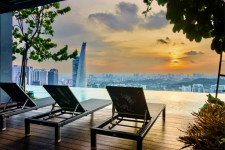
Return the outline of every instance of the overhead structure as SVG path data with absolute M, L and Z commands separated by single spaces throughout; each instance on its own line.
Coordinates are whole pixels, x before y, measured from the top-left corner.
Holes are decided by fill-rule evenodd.
M 14 11 L 28 8 L 40 6 L 45 5 L 51 3 L 62 1 L 65 1 L 63 0 L 0 0 L 0 14 L 1 14 Z

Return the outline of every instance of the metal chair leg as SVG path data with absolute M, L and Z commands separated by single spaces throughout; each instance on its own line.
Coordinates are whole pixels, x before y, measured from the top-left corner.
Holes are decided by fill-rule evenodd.
M 97 149 L 96 144 L 96 133 L 93 128 L 92 130 L 91 128 L 91 150 L 96 150 Z

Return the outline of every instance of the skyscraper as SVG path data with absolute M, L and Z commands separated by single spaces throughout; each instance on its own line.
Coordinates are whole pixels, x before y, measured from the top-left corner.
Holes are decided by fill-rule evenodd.
M 75 57 L 73 60 L 73 73 L 72 77 L 73 81 L 73 85 L 71 86 L 76 87 L 76 81 L 78 69 L 79 61 L 79 57 Z
M 87 87 L 87 83 L 86 70 L 87 66 L 86 68 L 86 54 L 87 56 L 86 52 L 87 48 L 86 42 L 83 42 L 81 50 L 80 57 L 75 57 L 73 60 L 73 77 L 72 75 L 73 81 L 73 86 L 76 87 Z
M 58 69 L 51 69 L 48 73 L 48 85 L 58 85 Z
M 33 74 L 33 66 L 27 66 L 26 72 L 27 82 L 28 85 L 32 85 L 32 84 L 33 78 L 32 80 Z
M 17 83 L 19 86 L 20 73 L 21 75 L 20 71 L 21 73 L 21 66 L 17 65 L 13 65 L 12 70 L 12 81 L 13 83 Z
M 46 85 L 48 83 L 47 80 L 47 73 L 46 69 L 42 68 L 44 69 L 34 69 L 33 74 L 33 81 L 41 81 L 43 85 Z

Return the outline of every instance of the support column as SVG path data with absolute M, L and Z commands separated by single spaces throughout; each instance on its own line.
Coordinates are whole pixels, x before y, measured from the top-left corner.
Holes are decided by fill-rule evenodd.
M 11 83 L 12 81 L 12 12 L 10 12 L 8 13 L 0 14 L 0 82 L 7 82 Z M 10 97 L 1 89 L 0 90 L 0 103 L 3 103 L 7 101 Z

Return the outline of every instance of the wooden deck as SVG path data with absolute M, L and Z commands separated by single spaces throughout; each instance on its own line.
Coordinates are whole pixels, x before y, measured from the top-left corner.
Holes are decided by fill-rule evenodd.
M 24 118 L 25 118 L 48 111 L 52 108 L 48 106 L 49 107 L 42 108 L 38 110 L 28 112 L 8 118 L 6 120 L 6 131 L 0 131 L 0 149 L 3 150 L 7 149 L 11 150 L 20 149 L 60 149 L 64 150 L 67 149 L 90 150 L 90 128 L 106 119 L 111 116 L 111 108 L 109 107 L 100 110 L 96 112 L 92 115 L 89 115 L 78 120 L 68 124 L 61 128 L 61 142 L 55 145 L 54 134 L 54 128 L 49 127 L 40 125 L 31 124 L 31 137 L 25 137 L 24 122 Z M 177 140 L 178 136 L 183 135 L 177 128 L 184 128 L 189 122 L 193 120 L 191 115 L 185 115 L 166 113 L 166 119 L 163 124 L 162 116 L 160 116 L 148 133 L 143 141 L 143 149 L 148 150 L 175 150 L 180 149 L 184 144 L 178 141 Z M 110 137 L 101 135 L 97 135 L 97 148 L 100 149 L 114 150 L 131 149 L 136 149 L 136 142 L 131 140 L 122 139 L 114 137 Z M 133 132 L 134 131 L 133 127 L 125 130 Z M 190 149 L 189 147 L 184 150 Z

